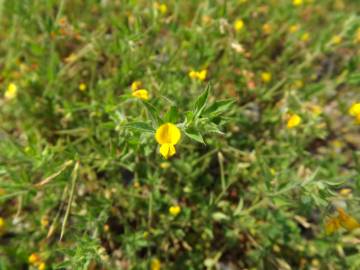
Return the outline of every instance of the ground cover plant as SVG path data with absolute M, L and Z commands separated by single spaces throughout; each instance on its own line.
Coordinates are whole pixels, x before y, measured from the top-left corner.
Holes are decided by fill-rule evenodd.
M 0 269 L 222 269 L 360 269 L 360 211 L 359 204 L 360 182 L 360 59 L 360 5 L 358 0 L 210 0 L 206 1 L 80 0 L 0 0 Z

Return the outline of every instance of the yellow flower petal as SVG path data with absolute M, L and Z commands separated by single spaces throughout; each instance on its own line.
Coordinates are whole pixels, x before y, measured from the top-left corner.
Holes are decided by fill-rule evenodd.
M 88 88 L 87 87 L 85 83 L 80 83 L 79 85 L 79 89 L 80 91 L 84 91 Z
M 288 120 L 287 124 L 287 128 L 291 129 L 292 128 L 296 127 L 297 126 L 301 123 L 302 120 L 300 116 L 296 114 L 293 114 Z
M 169 144 L 162 144 L 160 147 L 160 154 L 166 159 L 167 159 L 172 156 L 175 155 L 176 151 L 175 147 L 173 146 L 175 145 Z
M 244 25 L 244 21 L 240 19 L 237 19 L 234 23 L 234 27 L 235 31 L 239 32 L 240 31 L 243 29 Z
M 303 4 L 303 0 L 293 0 L 293 5 L 295 6 L 299 6 Z
M 175 125 L 171 123 L 166 123 L 162 125 L 156 130 L 155 137 L 156 141 L 160 144 L 162 145 L 165 144 L 169 144 L 174 145 L 178 143 L 181 137 L 181 133 L 179 128 Z
M 272 74 L 268 72 L 262 72 L 261 74 L 261 78 L 263 82 L 267 83 L 271 81 L 272 77 Z
M 149 99 L 149 95 L 147 90 L 143 89 L 140 89 L 135 91 L 132 93 L 132 97 L 133 96 L 140 99 L 147 100 Z
M 181 207 L 177 205 L 175 206 L 171 206 L 169 209 L 169 211 L 170 215 L 175 216 L 177 216 L 181 211 Z
M 161 263 L 159 259 L 155 258 L 151 260 L 151 270 L 160 270 L 161 268 Z
M 5 96 L 6 99 L 10 100 L 16 98 L 17 94 L 17 87 L 14 83 L 10 83 L 8 86 L 4 96 Z
M 356 229 L 356 228 L 360 228 L 360 225 L 358 221 L 354 218 L 346 213 L 342 208 L 338 208 L 337 211 L 338 211 L 339 219 L 341 226 L 342 226 L 346 229 L 350 231 Z
M 193 70 L 191 70 L 188 75 L 189 75 L 189 77 L 193 79 L 197 78 L 197 74 L 199 73 Z
M 349 109 L 349 114 L 352 116 L 358 116 L 356 115 L 360 114 L 360 103 L 354 103 Z
M 328 220 L 325 224 L 325 230 L 327 235 L 332 234 L 337 231 L 340 227 L 340 223 L 338 219 L 339 218 L 334 217 L 329 219 Z
M 207 70 L 205 69 L 203 70 L 202 70 L 199 72 L 198 72 L 197 76 L 199 80 L 204 81 L 206 78 L 207 74 Z
M 137 90 L 141 87 L 142 83 L 141 81 L 134 81 L 131 85 L 131 87 L 132 91 L 136 91 Z

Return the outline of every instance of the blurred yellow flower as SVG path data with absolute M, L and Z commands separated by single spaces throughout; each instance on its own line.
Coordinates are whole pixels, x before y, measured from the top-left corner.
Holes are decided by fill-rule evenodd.
M 166 159 L 167 159 L 175 154 L 176 152 L 175 146 L 179 141 L 181 137 L 181 133 L 179 128 L 175 125 L 171 123 L 166 123 L 162 125 L 156 130 L 155 137 L 156 141 L 160 144 L 160 154 Z
M 5 95 L 4 95 L 6 99 L 10 100 L 16 98 L 18 90 L 17 91 L 17 87 L 16 84 L 12 83 L 11 82 L 8 86 L 6 92 L 5 90 Z
M 352 104 L 348 111 L 351 116 L 356 116 L 360 114 L 360 102 L 358 103 L 356 103 Z
M 41 260 L 40 256 L 36 253 L 32 253 L 28 258 L 28 260 L 29 264 L 36 265 L 38 265 L 41 261 Z
M 157 2 L 156 3 L 155 1 L 154 6 L 159 12 L 160 10 L 160 13 L 165 14 L 167 13 L 168 9 L 167 5 L 163 3 L 161 4 Z
M 161 263 L 159 259 L 155 258 L 151 260 L 151 270 L 160 270 L 161 268 Z
M 197 78 L 197 73 L 199 73 L 193 70 L 191 70 L 188 75 L 189 75 L 190 78 L 195 79 Z
M 79 90 L 81 91 L 85 91 L 87 89 L 87 85 L 84 83 L 80 83 L 79 86 Z
M 207 74 L 207 70 L 206 69 L 202 69 L 204 70 L 199 71 L 197 76 L 199 80 L 204 81 L 206 78 Z
M 40 222 L 43 228 L 44 226 L 44 228 L 47 227 L 49 224 L 49 220 L 47 216 L 43 216 L 40 221 Z
M 5 226 L 5 221 L 1 216 L 0 219 L 0 236 L 4 230 Z
M 270 34 L 272 31 L 272 27 L 269 23 L 265 23 L 262 27 L 262 30 L 264 34 Z
M 43 262 L 41 262 L 38 266 L 38 270 L 45 270 L 46 268 L 46 264 Z
M 356 219 L 346 213 L 342 208 L 338 208 L 337 210 L 338 212 L 340 224 L 345 228 L 350 231 L 356 229 L 356 228 L 360 228 L 360 225 Z
M 263 82 L 267 83 L 271 81 L 272 79 L 272 74 L 269 72 L 262 72 L 261 74 L 261 78 Z
M 175 206 L 171 206 L 169 209 L 169 211 L 170 215 L 175 216 L 177 216 L 181 211 L 181 207 L 177 205 Z
M 303 0 L 293 0 L 293 5 L 295 6 L 299 6 L 303 4 Z
M 298 31 L 300 28 L 301 27 L 297 24 L 293 24 L 295 25 L 291 25 L 289 28 L 289 32 L 291 33 L 294 33 Z
M 140 99 L 144 100 L 148 100 L 149 99 L 149 95 L 147 90 L 145 89 L 140 89 L 135 91 L 132 93 L 132 97 L 133 96 Z
M 169 168 L 170 167 L 170 163 L 168 162 L 164 162 L 160 163 L 160 168 L 165 169 Z
M 198 71 L 191 70 L 188 75 L 189 75 L 190 78 L 195 79 L 199 79 L 197 80 L 204 81 L 206 79 L 207 75 L 207 70 L 205 69 Z
M 308 42 L 310 40 L 310 36 L 309 32 L 306 32 L 302 34 L 301 39 L 303 42 Z
M 337 231 L 340 227 L 340 223 L 337 217 L 331 217 L 333 218 L 329 218 L 325 224 L 325 231 L 327 235 L 332 234 Z
M 140 89 L 141 85 L 142 87 L 142 82 L 140 81 L 134 81 L 131 85 L 131 87 L 132 91 L 136 91 L 136 90 Z
M 342 37 L 340 35 L 336 35 L 332 37 L 331 40 L 331 44 L 338 45 L 342 42 Z
M 292 128 L 296 127 L 297 126 L 301 123 L 302 120 L 300 116 L 296 114 L 292 114 L 288 120 L 287 124 L 287 128 L 291 129 Z
M 243 29 L 244 25 L 244 21 L 240 19 L 237 19 L 234 23 L 234 27 L 235 31 L 239 32 L 240 31 Z

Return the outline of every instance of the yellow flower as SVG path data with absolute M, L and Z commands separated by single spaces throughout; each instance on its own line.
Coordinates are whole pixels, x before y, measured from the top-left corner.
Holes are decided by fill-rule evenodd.
M 156 132 L 155 137 L 157 142 L 162 145 L 163 144 L 169 144 L 174 145 L 178 143 L 181 137 L 181 133 L 179 128 L 175 125 L 171 123 L 166 123 L 162 125 L 156 130 Z
M 0 235 L 1 235 L 5 228 L 5 221 L 1 216 L 0 218 Z
M 325 231 L 327 235 L 332 234 L 337 231 L 340 227 L 340 223 L 337 217 L 333 217 L 329 219 L 328 220 L 325 224 Z
M 42 226 L 42 227 L 46 228 L 49 224 L 49 220 L 47 216 L 43 216 L 40 221 L 40 222 Z
M 166 14 L 168 9 L 166 4 L 161 4 L 157 2 L 155 2 L 154 7 L 158 10 L 161 12 L 159 13 Z
M 207 71 L 208 70 L 204 69 L 200 71 L 197 71 L 191 70 L 188 75 L 189 75 L 189 77 L 193 79 L 197 79 L 201 81 L 204 81 L 206 79 L 207 75 Z
M 293 24 L 295 25 L 291 25 L 289 28 L 289 31 L 290 33 L 294 33 L 298 31 L 300 27 L 298 24 Z
M 264 34 L 270 34 L 272 32 L 272 28 L 270 24 L 269 23 L 265 23 L 262 27 L 262 30 Z
M 344 197 L 348 197 L 351 196 L 352 190 L 349 188 L 342 188 L 339 192 L 340 195 Z
M 322 108 L 318 105 L 310 105 L 309 108 L 313 115 L 315 116 L 319 116 L 322 112 Z
M 263 82 L 267 83 L 271 81 L 272 77 L 272 74 L 269 72 L 262 72 L 261 74 L 261 78 Z
M 29 264 L 36 265 L 40 263 L 41 261 L 41 259 L 39 255 L 35 253 L 32 253 L 28 258 L 28 260 Z
M 17 87 L 14 83 L 10 83 L 7 88 L 7 89 L 5 93 L 5 98 L 9 100 L 16 98 L 17 94 Z
M 234 23 L 234 27 L 235 31 L 239 32 L 240 31 L 243 29 L 244 25 L 244 21 L 240 19 L 237 19 Z
M 140 99 L 144 100 L 148 100 L 149 99 L 149 95 L 147 90 L 144 89 L 140 89 L 135 91 L 132 93 L 132 97 L 133 96 Z
M 349 111 L 348 111 L 351 116 L 356 116 L 360 114 L 360 102 L 358 103 L 354 103 L 349 109 Z
M 199 73 L 193 70 L 191 70 L 188 75 L 189 75 L 190 78 L 195 79 L 197 78 L 197 74 Z
M 303 0 L 293 0 L 293 5 L 295 6 L 299 6 L 303 4 Z
M 304 42 L 306 42 L 310 40 L 310 34 L 307 32 L 303 33 L 303 35 L 301 36 L 301 40 Z
M 168 162 L 162 162 L 161 164 L 160 162 L 160 167 L 163 169 L 168 169 L 170 167 L 170 163 Z
M 204 81 L 206 78 L 207 74 L 207 70 L 206 69 L 202 69 L 204 70 L 199 71 L 197 75 L 198 79 L 202 81 Z
M 177 216 L 181 211 L 181 207 L 177 205 L 175 206 L 171 206 L 169 209 L 169 213 L 173 216 Z
M 46 268 L 46 264 L 43 262 L 41 262 L 38 266 L 38 270 L 45 270 Z
M 167 11 L 168 9 L 166 4 L 160 4 L 159 9 L 159 11 L 163 14 L 167 13 Z
M 79 86 L 79 90 L 81 91 L 85 91 L 87 89 L 87 85 L 84 83 L 80 83 Z
M 292 114 L 288 120 L 287 124 L 287 128 L 291 129 L 292 128 L 296 127 L 297 126 L 301 123 L 302 120 L 300 116 L 296 114 Z
M 159 259 L 155 258 L 151 260 L 151 270 L 160 270 L 161 268 L 161 263 Z
M 338 35 L 336 35 L 332 37 L 331 42 L 331 43 L 335 45 L 339 45 L 342 41 L 342 37 Z
M 167 159 L 175 154 L 176 152 L 175 146 L 179 141 L 181 137 L 181 133 L 179 128 L 175 125 L 171 123 L 166 123 L 162 125 L 156 130 L 155 137 L 156 141 L 161 145 L 160 148 L 160 154 L 166 159 Z
M 140 89 L 141 85 L 142 87 L 142 82 L 140 81 L 134 81 L 131 85 L 131 87 L 132 91 L 136 91 L 136 90 Z
M 356 229 L 356 228 L 360 228 L 360 225 L 356 219 L 346 213 L 342 208 L 338 208 L 337 210 L 338 212 L 340 224 L 345 228 L 350 231 Z
M 176 154 L 176 150 L 174 146 L 175 145 L 169 144 L 163 144 L 160 146 L 160 150 L 159 150 L 161 155 L 166 159 L 167 159 L 172 156 Z

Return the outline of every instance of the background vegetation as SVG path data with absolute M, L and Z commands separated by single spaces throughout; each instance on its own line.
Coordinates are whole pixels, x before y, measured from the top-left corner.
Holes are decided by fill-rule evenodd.
M 360 179 L 360 136 L 355 113 L 349 114 L 350 105 L 360 101 L 359 47 L 360 43 L 360 8 L 358 0 L 250 0 L 165 1 L 75 0 L 0 0 L 0 7 L 0 86 L 0 269 L 259 269 L 360 269 L 360 234 L 341 219 L 355 223 L 360 219 L 359 197 Z M 154 137 L 156 128 L 167 122 L 177 124 L 182 135 L 174 156 L 166 160 L 159 153 L 159 146 Z M 146 89 L 149 98 L 133 95 L 138 88 Z

